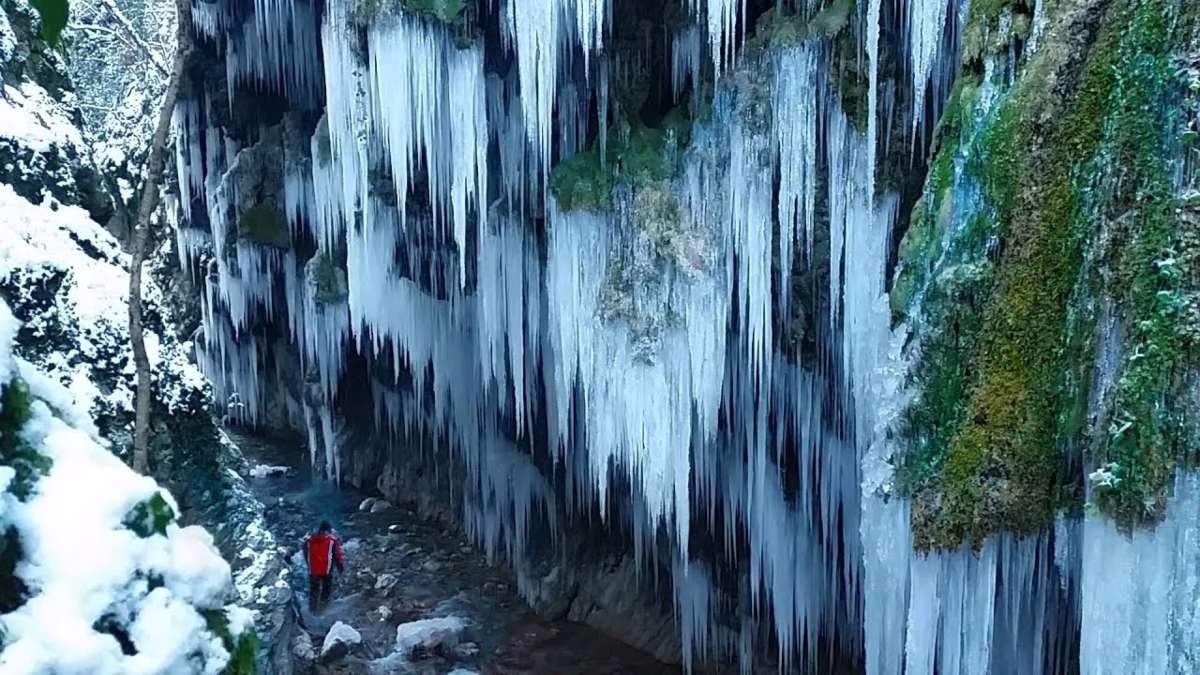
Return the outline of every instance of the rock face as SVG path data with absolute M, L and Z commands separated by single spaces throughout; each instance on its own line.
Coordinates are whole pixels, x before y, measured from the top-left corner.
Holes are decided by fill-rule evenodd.
M 488 556 L 513 568 L 521 594 L 543 614 L 586 621 L 666 659 L 825 672 L 1067 672 L 1099 650 L 1080 631 L 1111 616 L 1083 616 L 1083 600 L 1103 587 L 1097 560 L 1072 557 L 1109 530 L 1081 525 L 1088 502 L 1104 522 L 1153 531 L 1168 512 L 1178 456 L 1195 445 L 1196 269 L 1197 10 L 1178 0 L 946 3 L 708 1 L 704 3 L 579 0 L 413 5 L 295 0 L 269 18 L 231 0 L 196 5 L 201 46 L 180 107 L 178 246 L 184 268 L 203 283 L 199 359 L 229 420 L 301 431 L 316 470 L 463 529 Z M 1194 614 L 1146 610 L 1186 634 Z

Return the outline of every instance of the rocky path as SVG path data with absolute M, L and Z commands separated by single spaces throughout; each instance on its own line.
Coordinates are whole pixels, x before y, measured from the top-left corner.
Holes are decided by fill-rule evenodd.
M 460 535 L 428 522 L 410 510 L 382 503 L 360 510 L 370 496 L 313 479 L 303 461 L 304 451 L 247 435 L 231 433 L 252 467 L 248 481 L 252 491 L 266 506 L 266 521 L 279 544 L 289 547 L 290 576 L 300 628 L 292 646 L 297 673 L 351 673 L 488 674 L 534 673 L 556 675 L 670 674 L 680 671 L 578 623 L 540 621 L 516 595 L 511 578 L 502 570 L 488 566 L 479 553 Z M 323 519 L 330 521 L 344 544 L 347 558 L 346 572 L 336 579 L 332 603 L 314 615 L 307 608 L 307 578 L 299 542 Z M 340 636 L 347 644 L 334 646 Z

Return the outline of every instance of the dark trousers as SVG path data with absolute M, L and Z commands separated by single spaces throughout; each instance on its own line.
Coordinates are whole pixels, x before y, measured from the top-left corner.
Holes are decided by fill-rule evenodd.
M 332 576 L 328 574 L 324 575 L 310 575 L 309 580 L 309 606 L 311 611 L 316 611 L 327 604 L 330 600 L 332 588 Z

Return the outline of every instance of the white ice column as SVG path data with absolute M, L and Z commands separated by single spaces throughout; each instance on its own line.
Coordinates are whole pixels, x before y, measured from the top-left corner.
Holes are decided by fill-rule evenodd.
M 1104 514 L 1088 513 L 1083 528 L 1082 561 L 1080 671 L 1092 675 L 1178 675 L 1200 672 L 1200 473 L 1181 469 L 1176 475 L 1165 519 L 1156 526 L 1123 533 Z

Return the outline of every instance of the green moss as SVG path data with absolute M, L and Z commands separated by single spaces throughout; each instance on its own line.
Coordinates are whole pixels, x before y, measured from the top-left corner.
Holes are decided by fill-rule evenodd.
M 123 525 L 141 537 L 146 538 L 156 535 L 165 535 L 167 526 L 173 522 L 176 514 L 159 491 L 149 498 L 135 505 L 123 520 Z
M 51 468 L 51 460 L 39 452 L 25 436 L 24 429 L 31 415 L 31 399 L 27 386 L 17 378 L 0 387 L 0 466 L 10 466 L 16 473 L 7 490 L 19 499 L 24 500 L 31 494 L 36 480 Z
M 256 657 L 258 646 L 258 639 L 256 633 L 251 629 L 246 630 L 235 640 L 229 628 L 229 619 L 226 611 L 219 609 L 201 611 L 205 619 L 208 629 L 218 636 L 227 650 L 230 654 L 230 661 L 222 672 L 222 675 L 254 675 L 257 671 Z
M 686 103 L 668 112 L 656 127 L 650 127 L 638 121 L 623 128 L 620 122 L 609 129 L 605 159 L 601 160 L 598 140 L 589 148 L 556 165 L 550 173 L 550 188 L 560 207 L 566 210 L 592 210 L 604 208 L 609 205 L 613 188 L 620 182 L 636 184 L 669 179 L 676 173 L 679 150 L 689 142 L 692 119 L 686 112 Z
M 1086 361 L 1067 308 L 1081 275 L 1086 227 L 1081 216 L 1079 161 L 1095 154 L 1101 139 L 1101 115 L 1096 108 L 1113 82 L 1112 44 L 1124 27 L 1116 10 L 1104 21 L 1106 28 L 1087 54 L 1077 88 L 1063 101 L 1045 83 L 1038 66 L 1032 66 L 982 127 L 966 156 L 964 170 L 978 179 L 984 204 L 957 235 L 967 248 L 975 250 L 979 241 L 998 236 L 1003 245 L 996 263 L 984 263 L 975 284 L 960 285 L 952 296 L 954 325 L 927 345 L 920 372 L 921 394 L 905 416 L 913 446 L 905 462 L 907 479 L 914 496 L 914 541 L 921 547 L 956 547 L 965 538 L 977 543 L 995 531 L 1033 532 L 1047 525 L 1060 501 L 1060 448 L 1079 435 L 1078 417 L 1062 412 L 1077 409 L 1082 391 L 1076 386 L 1076 365 Z M 1007 2 L 982 2 L 971 10 L 988 13 L 1012 9 Z M 940 169 L 935 164 L 931 180 L 937 182 Z M 962 114 L 953 104 L 947 114 Z
M 1100 457 L 1114 478 L 1096 489 L 1097 505 L 1125 525 L 1159 515 L 1178 443 L 1171 394 L 1181 380 L 1180 277 L 1175 261 L 1177 226 L 1165 149 L 1170 131 L 1170 12 L 1162 0 L 1125 0 L 1110 5 L 1096 40 L 1085 54 L 1077 85 L 1063 87 L 1061 66 L 1031 65 L 966 150 L 965 172 L 978 178 L 984 206 L 956 232 L 949 255 L 962 245 L 961 259 L 998 236 L 999 256 L 937 279 L 926 300 L 947 325 L 926 339 L 917 372 L 919 396 L 906 413 L 904 434 L 911 440 L 899 474 L 914 498 L 914 542 L 920 547 L 956 547 L 965 538 L 977 543 L 997 530 L 1032 532 L 1047 526 L 1056 508 L 1077 503 L 1078 490 L 1064 472 L 1063 449 L 1077 444 L 1085 430 L 1091 317 L 1081 298 L 1104 294 L 1116 296 L 1132 330 L 1113 396 L 1113 417 Z M 921 258 L 931 234 L 918 228 L 902 248 L 901 258 Z M 925 199 L 936 203 L 946 171 L 938 156 L 931 171 Z M 975 4 L 972 11 L 995 12 L 1013 8 L 1006 1 Z M 1105 231 L 1110 252 L 1087 253 Z M 933 209 L 927 207 L 914 226 L 930 229 Z M 1090 279 L 1108 279 L 1106 288 L 1081 288 Z M 1048 84 L 1049 69 L 1058 69 L 1058 92 Z M 1096 258 L 1108 272 L 1099 275 L 1088 261 Z M 952 102 L 946 115 L 962 114 Z M 955 123 L 942 119 L 943 131 Z
M 318 253 L 310 264 L 315 300 L 321 304 L 336 304 L 346 300 L 348 293 L 345 271 L 340 268 L 332 257 L 325 253 Z
M 1162 2 L 1142 2 L 1133 13 L 1129 29 L 1117 50 L 1115 68 L 1119 73 L 1105 99 L 1105 156 L 1097 171 L 1111 164 L 1125 168 L 1121 181 L 1131 187 L 1108 192 L 1104 212 L 1118 214 L 1116 235 L 1123 244 L 1113 248 L 1114 294 L 1131 314 L 1124 356 L 1116 381 L 1109 427 L 1101 445 L 1096 462 L 1107 467 L 1112 479 L 1095 486 L 1095 503 L 1124 527 L 1155 521 L 1165 513 L 1167 486 L 1176 460 L 1184 453 L 1181 421 L 1170 402 L 1178 396 L 1185 360 L 1181 322 L 1185 274 L 1179 263 L 1179 206 L 1173 191 L 1172 170 L 1164 149 L 1175 128 L 1171 106 L 1175 69 L 1171 61 L 1171 10 Z
M 810 38 L 831 38 L 839 34 L 847 25 L 855 7 L 855 0 L 830 0 L 809 20 L 803 13 L 780 7 L 770 9 L 763 13 L 756 24 L 754 36 L 747 42 L 747 50 L 760 49 L 772 46 L 785 46 L 798 43 Z
M 980 0 L 971 3 L 967 18 L 963 28 L 962 49 L 962 62 L 973 67 L 980 64 L 986 53 L 1002 53 L 1008 47 L 1012 38 L 1027 39 L 1030 28 L 1033 3 L 1029 0 Z M 1004 23 L 1001 19 L 1006 16 L 1011 17 L 1011 21 Z M 1009 29 L 1004 33 L 1000 29 L 1003 24 Z
M 894 324 L 906 317 L 913 302 L 926 283 L 941 252 L 941 243 L 953 214 L 953 200 L 955 161 L 961 151 L 963 128 L 969 128 L 969 117 L 973 115 L 979 84 L 978 78 L 967 74 L 959 80 L 947 101 L 947 106 L 939 123 L 934 157 L 929 170 L 923 196 L 914 206 L 909 227 L 903 236 L 898 254 L 899 270 L 889 297 Z
M 401 0 L 402 6 L 408 11 L 449 24 L 454 24 L 461 19 L 465 5 L 464 0 Z
M 287 223 L 278 209 L 268 204 L 258 204 L 245 211 L 241 216 L 238 222 L 238 237 L 243 240 L 251 241 L 257 244 L 287 249 L 290 245 L 290 234 Z

